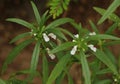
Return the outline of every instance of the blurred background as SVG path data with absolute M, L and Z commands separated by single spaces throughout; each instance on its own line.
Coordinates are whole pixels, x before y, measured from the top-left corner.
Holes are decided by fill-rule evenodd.
M 9 53 L 13 48 L 14 47 L 22 41 L 23 39 L 20 40 L 13 44 L 9 44 L 10 40 L 14 37 L 21 33 L 28 31 L 30 31 L 29 30 L 22 26 L 14 23 L 4 21 L 6 20 L 4 19 L 11 17 L 20 18 L 30 22 L 35 22 L 34 15 L 30 2 L 30 0 L 0 0 L 0 70 L 5 59 Z M 113 0 L 71 0 L 71 1 L 68 7 L 68 10 L 63 13 L 60 17 L 68 17 L 73 18 L 76 22 L 81 23 L 82 23 L 83 27 L 90 29 L 92 31 L 91 29 L 88 21 L 91 20 L 92 20 L 96 25 L 99 19 L 100 19 L 101 15 L 94 11 L 93 8 L 93 7 L 97 6 L 96 7 L 106 8 L 111 4 Z M 33 49 L 34 45 L 31 45 L 24 49 L 17 57 L 12 64 L 10 64 L 6 72 L 1 76 L 0 77 L 4 79 L 8 79 L 11 73 L 18 71 L 16 70 L 28 69 L 30 65 L 31 56 Z M 80 80 L 80 70 L 79 65 L 76 64 L 72 66 L 71 71 L 74 78 L 75 84 L 82 84 Z M 48 9 L 47 4 L 47 2 L 50 0 L 34 0 L 34 1 L 39 9 L 41 15 Z M 97 26 L 101 33 L 103 33 L 111 24 L 112 26 L 112 22 L 108 20 L 107 20 L 102 24 Z M 120 45 L 116 45 L 111 47 L 112 52 L 117 56 L 119 55 L 120 47 Z M 34 84 L 42 84 L 40 80 L 37 77 L 34 81 Z M 75 30 L 68 25 L 64 26 L 70 31 L 75 32 Z M 120 6 L 115 12 L 119 17 L 120 15 Z M 119 38 L 120 36 L 120 31 L 116 29 L 115 33 Z M 22 79 L 26 78 L 26 76 L 21 76 L 18 78 Z M 41 61 L 38 66 L 41 68 Z

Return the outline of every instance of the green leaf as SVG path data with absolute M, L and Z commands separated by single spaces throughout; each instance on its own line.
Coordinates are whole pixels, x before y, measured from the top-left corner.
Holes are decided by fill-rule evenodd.
M 88 41 L 91 40 L 96 40 L 105 39 L 116 40 L 120 40 L 120 38 L 110 35 L 104 34 L 99 34 L 95 35 L 89 36 Z
M 98 49 L 97 50 L 96 52 L 93 52 L 94 55 L 106 65 L 107 65 L 108 69 L 109 67 L 110 69 L 114 74 L 118 74 L 117 68 L 106 55 L 104 52 Z
M 94 32 L 99 33 L 99 31 L 94 23 L 90 20 L 89 21 L 89 22 L 91 26 L 94 31 Z
M 68 80 L 68 84 L 74 84 L 73 80 L 70 74 L 70 73 L 67 74 Z
M 65 76 L 65 72 L 62 72 L 57 78 L 55 82 L 57 84 L 62 84 L 62 80 L 63 80 Z
M 32 80 L 34 76 L 36 71 L 39 58 L 40 48 L 40 42 L 38 41 L 35 46 L 32 56 L 31 62 L 30 71 L 31 73 L 29 78 L 31 79 L 29 80 Z
M 97 59 L 93 59 L 95 60 L 90 63 L 90 67 L 92 71 L 93 72 L 95 73 L 92 73 L 92 75 L 96 75 L 96 71 L 97 72 L 100 70 L 101 66 L 101 61 L 96 58 Z
M 69 18 L 61 18 L 59 19 L 58 19 L 54 21 L 47 26 L 45 30 L 52 29 L 59 26 L 68 22 L 73 22 L 73 20 Z
M 29 39 L 21 43 L 12 50 L 7 57 L 3 65 L 2 70 L 2 74 L 6 69 L 8 64 L 10 64 L 21 51 L 21 50 L 34 41 L 33 39 Z
M 1 78 L 0 80 L 0 84 L 6 84 L 5 81 L 4 82 Z
M 26 27 L 30 29 L 34 29 L 35 28 L 32 24 L 25 21 L 21 19 L 15 18 L 9 18 L 5 20 L 8 21 L 16 23 Z
M 110 50 L 106 47 L 103 48 L 105 53 L 108 57 L 109 59 L 110 57 L 111 62 L 116 65 L 117 63 L 115 57 Z
M 48 13 L 48 11 L 47 11 L 42 15 L 40 24 L 40 28 L 42 28 L 42 27 L 46 21 L 47 21 L 50 16 L 51 15 L 47 15 Z
M 120 18 L 115 14 L 113 13 L 108 16 L 110 17 L 106 17 L 109 19 L 113 21 L 118 23 L 119 21 L 120 23 Z M 103 14 L 107 11 L 106 10 L 98 7 L 94 7 L 94 10 L 101 14 L 101 15 L 105 15 Z
M 53 84 L 53 80 L 54 82 L 55 80 L 61 73 L 65 68 L 67 63 L 68 63 L 69 60 L 71 56 L 70 54 L 65 54 L 67 55 L 64 55 L 56 65 L 52 71 L 50 75 L 46 84 Z
M 118 70 L 120 70 L 120 52 L 117 60 L 119 61 L 117 61 L 118 65 Z
M 64 34 L 59 30 L 61 29 L 56 28 L 52 29 L 46 30 L 53 33 L 59 37 L 65 40 L 66 42 L 67 40 L 67 39 Z
M 71 32 L 67 31 L 68 30 L 61 28 L 57 28 L 60 30 L 64 33 L 68 35 L 73 38 L 74 38 L 74 37 Z
M 103 73 L 103 75 L 107 73 L 111 73 L 111 71 L 108 67 L 107 69 L 103 69 L 96 72 L 98 73 L 95 74 L 100 75 L 102 75 Z
M 67 42 L 65 43 L 64 43 L 55 48 L 50 52 L 52 53 L 56 53 L 66 49 L 70 47 L 75 45 L 77 43 L 71 42 Z
M 108 30 L 104 33 L 107 34 L 112 34 L 115 29 L 117 28 L 118 24 L 119 23 L 114 23 L 111 27 L 110 25 L 110 29 L 109 27 Z
M 113 13 L 111 12 L 114 12 L 116 8 L 120 6 L 120 0 L 114 0 L 112 4 L 109 6 L 107 10 L 99 21 L 98 24 L 100 24 L 107 18 Z
M 116 40 L 118 41 L 113 41 L 107 42 L 104 44 L 102 45 L 106 46 L 110 46 L 120 44 L 120 40 Z
M 41 21 L 41 18 L 38 10 L 35 4 L 31 1 L 31 3 L 35 16 L 36 19 L 38 24 L 40 25 Z
M 7 80 L 6 84 L 28 84 L 25 80 L 21 80 L 14 78 Z
M 43 69 L 43 74 L 42 74 L 43 76 L 42 81 L 43 79 L 43 84 L 47 84 L 46 83 L 48 79 L 49 72 L 48 63 L 46 56 L 43 56 L 43 58 L 42 62 L 43 66 L 42 65 Z
M 106 79 L 104 80 L 100 80 L 94 83 L 95 84 L 112 84 L 112 81 L 110 79 Z
M 10 43 L 12 43 L 20 39 L 30 35 L 30 32 L 26 32 L 28 33 L 24 33 L 17 36 L 10 41 Z
M 80 59 L 79 59 L 81 62 L 83 75 L 85 80 L 85 84 L 91 84 L 91 80 L 90 71 L 86 57 L 86 56 L 82 50 L 80 53 Z

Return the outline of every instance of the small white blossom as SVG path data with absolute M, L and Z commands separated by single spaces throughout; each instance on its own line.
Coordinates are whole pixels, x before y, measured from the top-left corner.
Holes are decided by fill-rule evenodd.
M 79 35 L 77 34 L 75 35 L 74 36 L 74 37 L 79 38 Z
M 88 34 L 91 35 L 89 36 L 96 35 L 96 33 L 94 32 L 92 32 Z
M 93 51 L 96 52 L 97 48 L 95 47 L 93 47 L 95 46 L 91 44 L 87 46 Z
M 75 46 L 74 46 L 70 52 L 71 55 L 74 55 L 76 53 L 77 49 L 77 45 Z
M 50 54 L 50 49 L 48 48 L 46 48 L 47 51 L 49 56 L 52 60 L 55 59 L 55 55 L 51 53 Z
M 76 42 L 76 40 L 72 40 L 72 42 Z
M 43 37 L 46 43 L 47 42 L 50 40 L 49 37 L 45 34 L 47 33 L 43 33 Z
M 118 81 L 115 77 L 114 81 L 117 82 Z
M 38 34 L 35 33 L 32 35 L 36 36 Z
M 48 36 L 49 36 L 55 40 L 56 40 L 56 35 L 52 33 L 49 33 Z
M 49 54 L 49 56 L 52 60 L 55 59 L 55 55 L 53 54 Z

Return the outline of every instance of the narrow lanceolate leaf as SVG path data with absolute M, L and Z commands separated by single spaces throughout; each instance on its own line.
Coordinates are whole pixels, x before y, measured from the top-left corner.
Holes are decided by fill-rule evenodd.
M 47 19 L 49 19 L 50 15 L 48 15 L 48 11 L 47 11 L 42 15 L 40 24 L 40 28 L 43 26 Z
M 85 80 L 85 84 L 91 84 L 91 78 L 90 73 L 91 75 L 90 71 L 86 57 L 86 56 L 82 50 L 80 53 L 81 60 L 80 58 L 80 60 L 81 62 L 83 75 Z
M 6 84 L 1 78 L 0 80 L 0 84 Z
M 98 49 L 97 50 L 97 51 L 93 53 L 94 55 L 106 65 L 109 67 L 107 68 L 111 68 L 110 69 L 114 74 L 118 74 L 117 68 L 111 61 L 108 57 L 109 56 L 105 56 L 107 55 L 102 51 Z
M 71 56 L 69 55 L 71 54 L 67 54 L 65 55 L 64 55 L 56 65 L 54 69 L 52 71 L 50 75 L 46 84 L 53 84 L 53 80 L 54 82 L 55 80 L 61 73 L 64 69 L 65 69 L 66 65 L 68 62 Z
M 95 84 L 112 84 L 112 80 L 108 79 L 103 79 L 105 80 L 100 80 L 94 83 Z
M 102 45 L 106 46 L 110 46 L 120 44 L 120 40 L 115 40 L 117 41 L 111 41 L 104 44 Z
M 120 38 L 110 35 L 104 34 L 99 34 L 97 35 L 93 35 L 88 38 L 88 40 L 96 40 L 105 39 L 116 40 L 120 40 Z
M 76 43 L 71 42 L 67 42 L 63 44 L 62 44 L 59 46 L 55 48 L 50 52 L 52 53 L 56 53 L 60 51 L 64 50 L 70 47 L 75 45 Z
M 97 75 L 103 75 L 107 73 L 112 73 L 112 71 L 108 68 L 104 69 L 103 69 L 96 72 Z
M 39 12 L 35 4 L 31 1 L 32 6 L 35 16 L 36 19 L 38 24 L 40 25 L 41 19 Z
M 90 20 L 89 21 L 89 22 L 91 26 L 94 31 L 94 32 L 99 33 L 99 31 L 94 23 Z
M 103 48 L 105 53 L 111 61 L 112 63 L 116 65 L 117 63 L 115 57 L 111 51 L 106 47 Z
M 74 38 L 74 37 L 71 32 L 68 31 L 68 30 L 61 28 L 57 28 L 60 30 L 64 33 L 68 35 L 73 38 Z
M 105 13 L 99 21 L 98 24 L 101 24 L 105 19 L 109 17 L 111 13 L 115 11 L 116 8 L 120 6 L 120 0 L 114 0 L 113 2 L 109 7 Z
M 42 77 L 43 75 L 42 81 L 43 79 L 43 84 L 47 84 L 46 83 L 48 79 L 49 70 L 48 66 L 48 62 L 46 56 L 43 56 L 43 58 L 42 62 L 43 66 L 42 65 L 43 69 L 43 72 Z
M 38 41 L 35 46 L 32 56 L 30 70 L 31 73 L 29 79 L 32 80 L 35 74 L 38 62 L 39 58 L 40 48 L 40 42 Z
M 16 18 L 9 18 L 5 20 L 8 21 L 16 23 L 26 27 L 30 29 L 34 29 L 34 26 L 30 23 L 29 23 L 24 20 Z
M 63 71 L 57 78 L 55 82 L 55 84 L 62 84 L 62 80 L 63 80 L 65 76 L 65 72 Z
M 15 77 L 19 75 L 21 75 L 30 74 L 30 70 L 29 69 L 25 69 L 25 70 L 18 71 L 12 74 L 10 77 Z M 39 72 L 37 70 L 35 73 L 35 76 L 40 76 Z
M 6 69 L 8 64 L 10 64 L 21 51 L 21 50 L 31 43 L 31 42 L 35 41 L 33 39 L 29 39 L 21 43 L 13 49 L 7 57 L 4 63 L 2 68 L 2 72 L 4 72 Z
M 47 26 L 45 30 L 54 28 L 59 26 L 68 22 L 73 22 L 73 20 L 69 18 L 61 18 L 59 19 L 54 21 Z
M 109 19 L 115 22 L 120 22 L 120 18 L 115 14 L 113 13 L 108 16 L 110 17 L 106 17 Z M 94 10 L 101 14 L 102 15 L 104 15 L 106 11 L 106 10 L 98 7 L 94 7 Z
M 113 25 L 109 27 L 107 31 L 104 33 L 108 34 L 112 34 L 115 29 L 117 28 L 118 24 L 119 23 L 114 23 Z
M 74 84 L 72 77 L 70 74 L 70 73 L 67 74 L 68 80 L 68 84 Z
M 17 36 L 10 41 L 10 43 L 12 43 L 20 39 L 30 35 L 30 32 L 26 32 L 28 33 L 24 33 Z

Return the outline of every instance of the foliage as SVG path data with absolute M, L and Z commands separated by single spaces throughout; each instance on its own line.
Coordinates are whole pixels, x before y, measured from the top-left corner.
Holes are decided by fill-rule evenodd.
M 101 23 L 107 18 L 113 21 L 114 23 L 113 25 L 106 30 L 104 34 L 101 34 L 97 28 L 97 26 L 90 20 L 89 22 L 93 31 L 93 32 L 89 31 L 89 30 L 84 28 L 81 24 L 76 23 L 73 19 L 67 18 L 63 18 L 57 19 L 51 22 L 52 23 L 47 23 L 52 14 L 54 19 L 55 18 L 60 15 L 63 11 L 63 9 L 66 10 L 69 3 L 69 0 L 52 0 L 50 3 L 50 13 L 49 15 L 47 10 L 42 16 L 41 16 L 35 4 L 31 1 L 31 3 L 34 13 L 36 21 L 36 23 L 30 23 L 24 20 L 16 18 L 8 18 L 7 21 L 14 22 L 23 26 L 24 26 L 30 30 L 30 31 L 19 35 L 12 39 L 13 40 L 9 43 L 12 43 L 16 41 L 25 37 L 29 37 L 15 47 L 10 53 L 6 59 L 3 65 L 2 69 L 2 73 L 4 73 L 8 66 L 24 48 L 32 43 L 36 44 L 35 45 L 32 56 L 30 67 L 28 70 L 24 70 L 16 72 L 17 73 L 12 74 L 8 80 L 4 80 L 0 79 L 0 83 L 3 84 L 10 84 L 8 83 L 17 84 L 25 84 L 32 83 L 33 79 L 37 76 L 41 78 L 42 82 L 42 84 L 62 84 L 62 81 L 66 75 L 68 79 L 68 84 L 74 84 L 73 78 L 72 77 L 69 72 L 71 67 L 74 63 L 80 64 L 82 69 L 82 76 L 84 80 L 81 79 L 82 83 L 83 84 L 119 84 L 120 82 L 120 72 L 119 74 L 120 66 L 120 59 L 116 59 L 113 53 L 109 50 L 109 46 L 113 45 L 120 44 L 120 38 L 113 35 L 113 32 L 117 27 L 120 22 L 120 18 L 115 14 L 113 12 L 120 4 L 119 5 L 119 0 L 115 0 L 110 6 L 107 10 L 101 8 L 95 7 L 94 8 L 97 12 L 101 14 L 102 16 L 98 23 Z M 68 23 L 78 32 L 75 34 L 73 34 L 67 30 L 66 30 L 60 26 L 65 24 Z M 54 67 L 52 71 L 48 68 L 52 65 L 47 58 L 49 57 L 52 60 L 56 59 L 58 60 L 56 64 L 55 65 L 53 64 Z M 23 74 L 27 74 L 30 76 L 24 80 L 20 80 L 16 78 L 17 75 L 21 75 Z M 39 59 L 42 59 L 42 71 L 39 72 L 37 69 L 38 65 Z M 106 78 L 102 79 L 101 76 L 105 77 L 107 75 L 105 74 L 110 74 L 112 78 Z M 66 36 L 67 34 L 70 38 L 69 40 Z M 89 58 L 93 58 L 90 61 Z
M 59 16 L 61 15 L 59 14 L 62 14 L 64 10 L 67 10 L 70 0 L 52 0 L 49 2 L 50 10 L 50 14 L 54 16 L 53 17 L 54 19 Z

